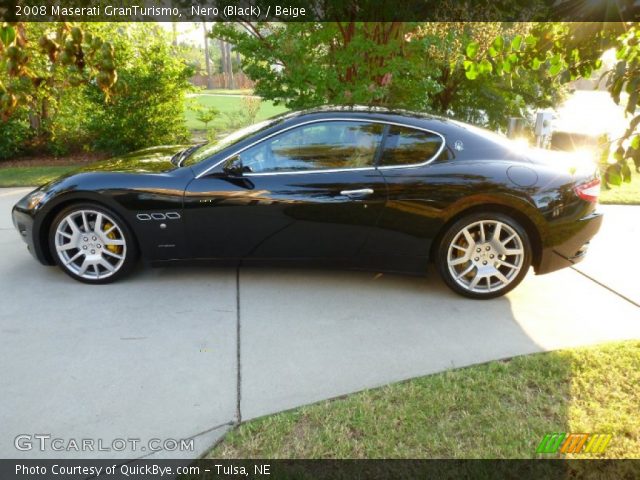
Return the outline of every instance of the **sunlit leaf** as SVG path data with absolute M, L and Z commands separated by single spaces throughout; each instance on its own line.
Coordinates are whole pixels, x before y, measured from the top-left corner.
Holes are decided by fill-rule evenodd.
M 9 46 L 14 41 L 16 37 L 16 33 L 13 27 L 9 25 L 5 25 L 7 26 L 0 27 L 0 40 L 5 46 Z
M 504 46 L 504 39 L 500 36 L 499 36 L 495 38 L 492 44 L 493 47 L 497 52 L 501 52 L 503 50 Z
M 479 48 L 479 44 L 476 42 L 471 42 L 467 45 L 466 49 L 466 53 L 468 58 L 474 59 L 477 55 Z
M 605 180 L 607 184 L 619 186 L 622 182 L 622 178 L 620 174 L 620 165 L 610 165 L 607 169 L 605 173 Z
M 562 64 L 560 63 L 552 63 L 549 69 L 549 71 L 550 75 L 554 76 L 558 74 L 562 69 Z
M 522 36 L 520 35 L 518 35 L 512 40 L 511 45 L 512 49 L 515 51 L 519 50 L 521 46 L 522 42 Z
M 479 73 L 477 64 L 473 63 L 471 63 L 465 70 L 465 77 L 471 80 L 475 80 L 478 76 Z
M 490 73 L 493 71 L 493 67 L 491 63 L 488 59 L 483 59 L 479 66 L 480 73 Z

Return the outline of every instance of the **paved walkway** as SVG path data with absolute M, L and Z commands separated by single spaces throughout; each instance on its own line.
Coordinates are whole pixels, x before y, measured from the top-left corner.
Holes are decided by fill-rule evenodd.
M 489 301 L 469 301 L 450 292 L 432 271 L 426 279 L 355 272 L 265 269 L 216 269 L 209 267 L 140 268 L 129 278 L 117 284 L 95 287 L 74 282 L 57 269 L 40 266 L 31 257 L 12 226 L 8 210 L 25 189 L 0 189 L 0 386 L 0 458 L 88 457 L 133 458 L 149 455 L 168 458 L 193 457 L 203 453 L 239 419 L 245 420 L 301 405 L 421 375 L 510 356 L 621 339 L 640 338 L 640 310 L 630 273 L 640 271 L 640 256 L 627 254 L 626 247 L 637 245 L 639 207 L 603 207 L 608 217 L 581 271 L 569 269 L 545 276 L 528 275 L 522 285 L 505 297 Z M 92 439 L 111 449 L 117 439 L 139 440 L 135 451 L 129 441 L 124 451 L 40 451 L 35 440 L 32 450 L 20 451 L 13 446 L 16 435 L 49 434 L 65 447 L 73 440 Z M 151 440 L 192 439 L 194 451 L 172 452 L 173 444 Z M 169 449 L 151 452 L 162 445 Z

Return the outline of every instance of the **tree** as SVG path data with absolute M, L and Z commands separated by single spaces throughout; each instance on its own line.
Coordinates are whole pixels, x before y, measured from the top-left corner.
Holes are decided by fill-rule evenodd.
M 602 65 L 601 57 L 604 52 L 612 48 L 616 51 L 617 64 L 612 69 L 604 72 L 602 76 L 613 99 L 618 105 L 626 101 L 626 112 L 630 119 L 626 132 L 616 141 L 615 164 L 608 166 L 605 172 L 605 183 L 615 185 L 631 181 L 630 160 L 635 166 L 636 171 L 640 173 L 640 114 L 636 114 L 640 92 L 640 47 L 639 43 L 640 29 L 638 23 L 540 23 L 526 36 L 518 35 L 510 39 L 498 36 L 493 39 L 491 47 L 482 52 L 478 43 L 470 43 L 466 50 L 465 68 L 467 77 L 472 80 L 497 76 L 510 80 L 542 71 L 553 83 L 562 84 L 578 78 L 590 78 Z M 623 91 L 629 96 L 623 100 Z
M 0 36 L 3 45 L 0 57 L 0 81 L 3 87 L 0 129 L 0 158 L 11 156 L 27 149 L 61 154 L 70 149 L 95 149 L 118 153 L 156 144 L 183 142 L 188 137 L 183 118 L 184 93 L 191 88 L 188 81 L 193 71 L 180 57 L 171 43 L 170 35 L 154 24 L 98 23 L 87 22 L 78 24 L 34 23 L 4 26 Z
M 5 122 L 19 106 L 33 106 L 34 101 L 38 101 L 37 109 L 47 118 L 47 98 L 51 92 L 62 88 L 75 87 L 93 82 L 108 96 L 117 80 L 117 73 L 115 69 L 113 45 L 99 36 L 86 31 L 81 25 L 73 25 L 69 23 L 28 23 L 21 22 L 11 24 L 3 22 L 0 26 L 0 119 Z
M 455 116 L 462 119 L 496 127 L 504 126 L 508 114 L 521 114 L 528 108 L 550 105 L 562 91 L 552 82 L 539 81 L 535 74 L 510 83 L 497 81 L 474 82 L 465 76 L 463 52 L 466 44 L 478 39 L 486 44 L 497 34 L 508 34 L 527 27 L 492 24 L 380 22 L 376 23 L 336 22 L 332 23 L 244 23 L 244 31 L 222 23 L 215 27 L 211 34 L 234 45 L 234 49 L 243 55 L 243 71 L 256 82 L 256 94 L 292 108 L 303 108 L 326 104 L 363 104 L 405 108 Z

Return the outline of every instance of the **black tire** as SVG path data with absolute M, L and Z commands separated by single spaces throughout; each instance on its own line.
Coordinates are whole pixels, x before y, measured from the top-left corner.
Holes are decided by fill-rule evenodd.
M 470 298 L 479 299 L 489 299 L 504 295 L 518 285 L 527 274 L 532 260 L 531 243 L 525 228 L 510 216 L 500 213 L 472 213 L 461 218 L 448 227 L 439 244 L 435 261 L 437 269 L 448 287 L 457 293 Z M 463 231 L 466 229 L 474 243 L 470 243 Z M 491 237 L 497 231 L 498 241 Z M 449 258 L 455 263 L 460 265 L 449 265 Z M 513 233 L 518 236 L 508 240 Z M 510 254 L 519 250 L 522 254 Z M 484 242 L 480 237 L 485 234 Z M 473 284 L 478 276 L 477 285 Z M 503 245 L 502 241 L 510 240 Z
M 52 222 L 48 237 L 50 251 L 57 265 L 68 275 L 78 281 L 89 284 L 107 284 L 118 280 L 130 273 L 138 258 L 138 252 L 137 243 L 130 228 L 118 214 L 107 208 L 95 203 L 84 202 L 71 205 L 65 208 L 56 215 Z M 85 233 L 83 225 L 74 224 L 80 228 L 78 235 L 90 242 L 85 244 L 81 247 L 75 248 L 74 235 L 68 217 L 73 214 L 82 217 L 82 212 L 86 213 L 90 230 Z M 88 254 L 94 252 L 102 253 L 101 258 L 105 259 L 115 269 L 112 273 L 102 264 L 90 267 L 95 278 L 90 277 L 88 271 L 83 275 L 78 274 L 83 265 L 77 265 L 85 259 L 89 259 Z M 64 241 L 60 235 L 71 235 L 68 244 L 63 245 L 64 251 L 59 251 L 55 240 Z M 100 218 L 102 236 L 91 230 Z M 77 260 L 69 262 L 70 258 L 79 255 Z M 57 233 L 59 228 L 65 229 L 65 233 Z M 121 245 L 106 245 L 111 242 L 117 242 Z M 106 230 L 110 229 L 114 224 L 116 228 L 107 233 Z M 93 227 L 90 226 L 93 217 Z

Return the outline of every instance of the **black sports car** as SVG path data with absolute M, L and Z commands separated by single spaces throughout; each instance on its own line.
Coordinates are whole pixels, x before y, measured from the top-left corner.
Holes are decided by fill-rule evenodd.
M 602 217 L 596 210 L 600 182 L 595 165 L 575 166 L 547 151 L 520 150 L 503 137 L 459 122 L 413 113 L 360 108 L 326 108 L 284 115 L 244 129 L 214 143 L 191 147 L 156 147 L 104 162 L 42 186 L 19 201 L 13 209 L 13 222 L 36 259 L 46 265 L 58 264 L 69 276 L 87 283 L 108 283 L 129 272 L 139 255 L 153 264 L 192 259 L 206 259 L 242 265 L 280 261 L 419 273 L 424 273 L 431 259 L 448 285 L 457 292 L 476 299 L 500 296 L 518 285 L 532 265 L 538 275 L 571 265 L 584 258 L 588 243 L 600 226 Z

